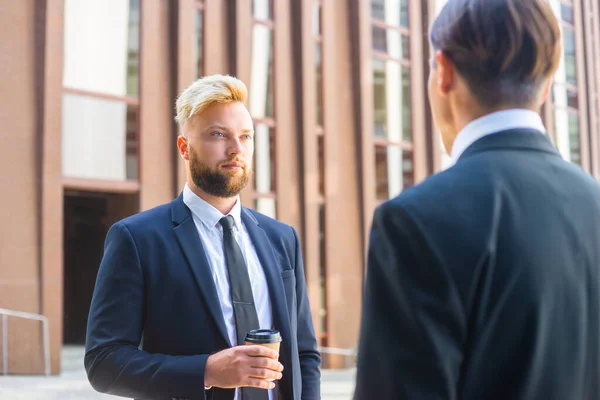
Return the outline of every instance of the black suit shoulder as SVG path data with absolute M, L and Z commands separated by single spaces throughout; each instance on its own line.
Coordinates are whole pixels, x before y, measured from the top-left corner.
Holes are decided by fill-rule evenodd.
M 414 219 L 421 221 L 431 220 L 440 223 L 454 221 L 460 216 L 461 218 L 480 208 L 482 204 L 489 204 L 501 183 L 498 170 L 486 160 L 482 159 L 478 161 L 476 166 L 456 165 L 429 177 L 419 184 L 404 190 L 400 195 L 387 201 L 380 206 L 381 210 L 384 214 L 401 210 Z
M 491 151 L 475 154 L 451 167 L 428 178 L 421 183 L 405 190 L 401 194 L 382 205 L 387 210 L 398 208 L 404 209 L 409 215 L 422 220 L 432 219 L 436 221 L 453 220 L 464 224 L 472 217 L 480 217 L 487 207 L 491 213 L 494 207 L 505 206 L 525 198 L 551 202 L 573 200 L 587 202 L 600 196 L 600 184 L 580 167 L 553 154 L 510 151 Z

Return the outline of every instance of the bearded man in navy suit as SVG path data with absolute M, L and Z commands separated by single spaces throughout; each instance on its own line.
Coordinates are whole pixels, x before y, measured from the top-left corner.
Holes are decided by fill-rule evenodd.
M 250 178 L 254 145 L 253 122 L 245 105 L 247 90 L 242 82 L 232 77 L 216 75 L 199 79 L 183 92 L 177 100 L 177 119 L 181 132 L 176 144 L 187 168 L 187 182 L 180 196 L 171 202 L 127 218 L 113 225 L 107 235 L 88 320 L 85 366 L 91 385 L 100 392 L 137 399 L 294 400 L 320 399 L 320 359 L 307 297 L 300 243 L 296 231 L 291 227 L 241 205 L 239 194 Z M 245 332 L 254 329 L 274 329 L 280 332 L 282 340 L 279 353 L 266 347 L 243 344 Z

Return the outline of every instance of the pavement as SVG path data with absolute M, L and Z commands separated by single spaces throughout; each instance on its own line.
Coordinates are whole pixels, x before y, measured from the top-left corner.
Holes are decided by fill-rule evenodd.
M 14 375 L 0 376 L 0 400 L 108 400 L 121 398 L 98 393 L 90 386 L 83 368 L 83 347 L 67 347 L 62 350 L 62 373 L 58 376 L 20 376 Z M 345 369 L 343 370 L 322 370 L 322 400 L 346 400 L 351 399 L 354 387 L 354 369 Z

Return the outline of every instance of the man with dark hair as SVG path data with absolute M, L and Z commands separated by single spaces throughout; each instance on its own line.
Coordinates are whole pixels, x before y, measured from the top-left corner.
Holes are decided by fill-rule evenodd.
M 561 54 L 559 25 L 546 1 L 539 0 L 449 0 L 431 27 L 430 38 L 435 53 L 431 63 L 429 94 L 433 115 L 454 165 L 380 206 L 375 212 L 371 234 L 359 348 L 355 399 L 529 399 L 600 399 L 600 184 L 575 165 L 563 160 L 548 138 L 538 112 L 548 94 Z

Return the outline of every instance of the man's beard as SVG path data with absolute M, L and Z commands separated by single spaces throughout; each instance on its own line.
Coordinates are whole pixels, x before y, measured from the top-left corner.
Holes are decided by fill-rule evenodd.
M 238 195 L 247 184 L 252 174 L 251 170 L 243 168 L 240 175 L 239 170 L 229 171 L 223 171 L 218 168 L 213 169 L 198 159 L 194 151 L 190 148 L 190 157 L 189 161 L 192 180 L 196 186 L 206 193 L 213 196 L 224 198 L 230 198 Z M 232 162 L 232 159 L 222 163 Z

